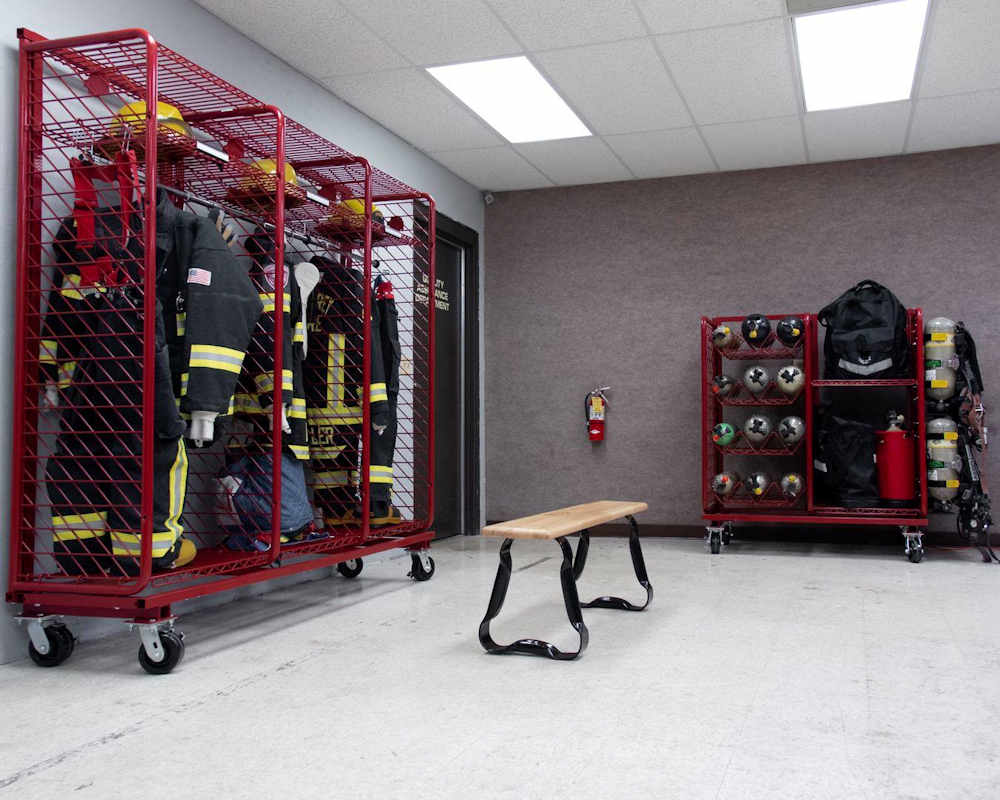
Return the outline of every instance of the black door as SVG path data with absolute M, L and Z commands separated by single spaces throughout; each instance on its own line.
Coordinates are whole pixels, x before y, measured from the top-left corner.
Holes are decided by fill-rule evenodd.
M 463 285 L 465 250 L 439 235 L 436 241 L 435 334 L 435 379 L 434 390 L 435 412 L 435 530 L 438 538 L 463 533 L 464 455 L 463 427 L 464 423 L 463 382 L 464 349 L 463 344 Z

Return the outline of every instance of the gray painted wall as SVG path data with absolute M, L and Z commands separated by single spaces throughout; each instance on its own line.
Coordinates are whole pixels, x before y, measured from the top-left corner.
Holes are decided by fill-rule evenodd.
M 132 27 L 147 28 L 155 38 L 267 102 L 279 105 L 287 114 L 408 183 L 434 195 L 440 211 L 483 233 L 483 205 L 476 189 L 219 20 L 188 0 L 16 0 L 4 3 L 4 29 L 0 33 L 0 85 L 4 88 L 0 109 L 0 217 L 8 222 L 0 228 L 0 251 L 7 255 L 0 267 L 0 284 L 12 298 L 14 277 L 17 152 L 17 27 L 27 27 L 51 38 Z M 11 419 L 8 403 L 0 403 L 0 508 L 9 509 Z M 0 315 L 0 339 L 4 344 L 0 385 L 10 388 L 13 322 L 13 302 L 9 300 Z M 24 634 L 0 613 L 0 663 L 24 656 Z M 0 583 L 6 588 L 8 555 L 5 535 L 0 550 Z M 6 606 L 8 615 L 15 608 Z
M 988 392 L 1000 386 L 1000 332 L 997 284 L 1000 262 L 1000 145 L 894 158 L 503 194 L 486 211 L 491 258 L 485 284 L 488 519 L 502 519 L 596 498 L 642 499 L 650 503 L 649 522 L 693 525 L 700 523 L 700 376 L 698 336 L 700 315 L 815 311 L 865 276 L 886 284 L 906 305 L 921 305 L 928 314 L 966 320 L 977 339 Z M 604 383 L 613 386 L 605 444 L 595 447 L 588 443 L 581 409 L 585 392 Z M 1000 455 L 993 449 L 987 474 L 996 475 Z

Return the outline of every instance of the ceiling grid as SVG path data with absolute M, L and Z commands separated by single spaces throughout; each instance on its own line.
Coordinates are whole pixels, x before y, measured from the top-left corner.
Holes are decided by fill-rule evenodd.
M 791 21 L 783 0 L 495 0 L 389 0 L 363 7 L 338 0 L 196 0 L 199 4 L 480 189 L 499 191 L 868 157 L 999 142 L 1000 133 L 1000 8 L 995 0 L 930 0 L 911 101 L 806 113 Z M 512 146 L 425 71 L 429 66 L 515 55 L 526 55 L 595 136 Z

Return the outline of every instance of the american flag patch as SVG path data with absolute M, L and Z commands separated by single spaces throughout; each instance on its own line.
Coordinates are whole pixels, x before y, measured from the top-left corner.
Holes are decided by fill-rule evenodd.
M 211 286 L 212 274 L 209 270 L 198 268 L 191 268 L 188 272 L 187 282 L 207 286 Z

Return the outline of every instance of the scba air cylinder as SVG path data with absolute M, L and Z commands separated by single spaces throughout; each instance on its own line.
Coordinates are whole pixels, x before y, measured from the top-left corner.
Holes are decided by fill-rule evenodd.
M 929 369 L 940 367 L 955 367 L 953 362 L 956 352 L 955 341 L 956 323 L 948 318 L 936 317 L 925 323 L 925 367 Z
M 927 474 L 928 480 L 928 491 L 931 497 L 940 501 L 949 501 L 955 498 L 959 491 L 960 483 L 958 473 L 950 467 L 929 469 Z
M 954 420 L 942 417 L 930 420 L 927 424 L 926 430 L 927 462 L 928 469 L 949 468 L 960 472 L 962 462 L 959 454 L 958 439 L 958 426 Z

